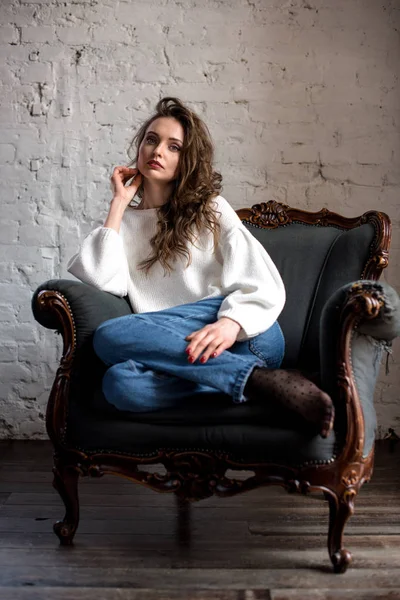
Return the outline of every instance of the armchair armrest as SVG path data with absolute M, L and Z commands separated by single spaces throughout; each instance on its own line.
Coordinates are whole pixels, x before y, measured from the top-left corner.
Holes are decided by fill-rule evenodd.
M 322 387 L 333 397 L 336 406 L 337 420 L 336 426 L 343 445 L 343 453 L 354 456 L 353 460 L 358 460 L 367 456 L 372 448 L 374 442 L 376 426 L 376 417 L 373 400 L 375 387 L 383 350 L 388 348 L 394 338 L 400 334 L 400 300 L 396 291 L 386 283 L 366 280 L 361 280 L 342 287 L 333 294 L 326 304 L 321 315 L 320 342 L 321 375 Z
M 62 313 L 69 312 L 68 316 L 74 328 L 73 336 L 75 336 L 76 348 L 80 348 L 82 344 L 94 331 L 105 320 L 133 313 L 127 299 L 118 297 L 89 285 L 78 281 L 61 279 L 47 281 L 38 287 L 34 293 L 32 300 L 32 309 L 35 319 L 44 327 L 57 330 L 64 335 L 67 315 Z
M 51 329 L 56 329 L 63 336 L 63 352 L 49 398 L 46 414 L 46 425 L 48 434 L 56 448 L 65 445 L 68 408 L 70 393 L 77 397 L 76 383 L 82 373 L 86 374 L 95 368 L 96 362 L 100 363 L 92 349 L 92 335 L 97 326 L 106 320 L 132 313 L 130 305 L 124 298 L 120 298 L 78 281 L 68 280 L 50 280 L 38 287 L 32 298 L 32 308 L 35 319 L 44 326 Z

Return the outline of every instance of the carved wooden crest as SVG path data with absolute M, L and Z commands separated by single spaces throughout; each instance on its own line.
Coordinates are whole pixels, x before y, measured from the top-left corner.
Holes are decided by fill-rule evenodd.
M 290 223 L 291 219 L 286 211 L 289 207 L 273 200 L 271 200 L 265 203 L 257 204 L 252 207 L 252 213 L 248 219 L 251 223 L 265 227 L 274 228 Z

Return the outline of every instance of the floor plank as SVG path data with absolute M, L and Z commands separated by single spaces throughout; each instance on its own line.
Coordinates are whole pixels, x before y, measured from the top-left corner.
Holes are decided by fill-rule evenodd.
M 275 517 L 275 522 L 300 520 L 304 523 L 310 521 L 314 523 L 325 522 L 328 517 L 329 510 L 327 504 L 321 502 L 320 506 L 316 505 L 300 506 L 295 502 L 289 506 L 283 505 L 276 506 L 269 504 L 249 508 L 233 506 L 225 507 L 206 507 L 198 506 L 192 509 L 192 519 L 199 522 L 203 520 L 208 522 L 224 520 L 231 522 L 244 521 L 257 522 L 265 520 L 270 521 L 271 517 Z M 176 514 L 170 507 L 141 505 L 119 506 L 117 513 L 115 507 L 118 503 L 117 499 L 112 506 L 102 506 L 100 519 L 123 520 L 157 521 L 161 519 L 165 521 L 175 520 Z M 26 504 L 20 505 L 8 503 L 0 507 L 0 518 L 16 519 L 25 518 L 43 518 L 58 519 L 62 515 L 63 506 L 60 501 L 55 504 Z M 370 522 L 372 520 L 383 519 L 385 523 L 399 523 L 399 505 L 388 506 L 364 505 L 358 504 L 356 514 L 356 519 L 358 523 Z M 81 520 L 90 519 L 99 519 L 98 506 L 93 504 L 89 505 L 81 504 Z
M 92 588 L 94 587 L 69 589 L 53 587 L 37 589 L 29 588 L 4 588 L 2 600 L 115 600 L 305 600 L 304 590 L 283 589 L 277 590 L 255 590 L 249 589 L 225 591 L 213 590 L 195 590 L 191 589 L 181 590 L 130 589 L 112 588 Z M 307 590 L 306 595 L 307 600 L 400 600 L 400 593 L 393 590 L 375 590 L 359 589 L 350 589 L 330 590 L 326 589 L 316 590 Z
M 171 544 L 160 547 L 155 539 L 153 543 L 142 547 L 138 546 L 128 554 L 126 549 L 115 549 L 111 555 L 109 549 L 87 548 L 83 550 L 60 547 L 37 552 L 37 548 L 11 549 L 0 549 L 0 568 L 6 570 L 15 566 L 19 561 L 23 562 L 24 568 L 45 567 L 50 565 L 54 568 L 73 568 L 80 570 L 84 564 L 84 568 L 92 567 L 101 569 L 118 568 L 123 564 L 125 568 L 172 569 L 186 569 L 195 564 L 197 569 L 225 569 L 228 564 L 230 569 L 251 569 L 264 570 L 267 565 L 269 569 L 279 570 L 286 569 L 289 564 L 291 569 L 319 569 L 325 563 L 326 551 L 320 539 L 319 547 L 309 549 L 302 544 L 297 548 L 285 548 L 280 549 L 259 546 L 255 547 L 235 545 L 233 549 L 227 549 L 222 546 L 215 547 L 210 545 L 208 549 L 204 546 L 195 548 L 178 548 Z M 369 548 L 357 548 L 353 567 L 360 569 L 393 569 L 400 567 L 400 548 L 392 547 L 389 554 L 386 548 Z
M 107 600 L 272 600 L 269 591 L 263 590 L 233 590 L 229 591 L 211 590 L 197 590 L 189 589 L 181 591 L 177 590 L 133 589 L 109 588 L 73 588 L 69 590 L 64 588 L 50 587 L 47 588 L 43 587 L 38 590 L 30 588 L 18 588 L 20 589 L 3 588 L 4 592 L 1 600 Z
M 51 565 L 30 567 L 23 565 L 17 565 L 0 572 L 0 585 L 5 587 L 26 585 L 45 586 L 70 586 L 73 581 L 74 587 L 89 586 L 94 582 L 100 587 L 135 587 L 148 588 L 150 581 L 153 588 L 160 589 L 219 589 L 227 590 L 246 589 L 250 582 L 253 589 L 293 588 L 298 589 L 335 588 L 340 585 L 338 576 L 329 569 L 324 570 L 320 566 L 308 568 L 255 569 L 247 568 L 224 568 L 208 569 L 196 568 L 134 568 L 124 566 L 99 568 L 82 566 L 78 569 L 73 566 L 55 567 Z M 400 589 L 400 568 L 372 568 L 360 569 L 352 568 L 341 578 L 347 587 L 355 588 Z

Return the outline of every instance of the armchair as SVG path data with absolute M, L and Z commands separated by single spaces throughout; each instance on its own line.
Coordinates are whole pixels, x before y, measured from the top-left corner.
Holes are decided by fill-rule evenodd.
M 175 493 L 178 503 L 186 507 L 186 524 L 188 519 L 189 502 L 212 496 L 230 496 L 270 484 L 281 485 L 289 491 L 303 493 L 322 491 L 328 501 L 330 514 L 328 549 L 335 572 L 345 572 L 352 556 L 343 546 L 343 529 L 354 508 L 354 501 L 362 484 L 370 479 L 373 467 L 376 418 L 373 403 L 373 393 L 383 350 L 400 331 L 399 297 L 392 287 L 376 281 L 387 264 L 390 239 L 390 220 L 384 213 L 370 211 L 357 218 L 346 218 L 325 209 L 313 214 L 271 201 L 237 211 L 244 224 L 267 249 L 282 275 L 287 291 L 287 303 L 279 319 L 287 343 L 283 368 L 301 368 L 333 397 L 336 410 L 334 430 L 326 440 L 310 433 L 291 420 L 290 414 L 271 415 L 261 403 L 234 405 L 218 394 L 210 394 L 209 402 L 190 396 L 184 407 L 140 414 L 124 413 L 106 402 L 101 390 L 101 380 L 106 368 L 92 350 L 92 334 L 99 324 L 108 319 L 132 313 L 128 301 L 73 280 L 54 280 L 45 282 L 33 293 L 32 308 L 36 320 L 45 327 L 58 330 L 63 337 L 63 352 L 48 402 L 46 417 L 47 432 L 54 446 L 54 484 L 67 508 L 64 518 L 53 526 L 61 544 L 71 544 L 79 523 L 78 476 L 121 475 L 161 493 Z M 226 476 L 227 469 L 251 471 L 252 475 L 244 479 Z M 165 466 L 165 474 L 145 471 L 146 464 Z

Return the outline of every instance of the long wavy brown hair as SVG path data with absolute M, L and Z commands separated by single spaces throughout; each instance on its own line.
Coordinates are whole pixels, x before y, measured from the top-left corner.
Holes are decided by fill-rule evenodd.
M 132 165 L 137 163 L 140 146 L 150 124 L 159 117 L 173 117 L 182 125 L 184 132 L 183 144 L 179 159 L 178 174 L 173 191 L 168 201 L 157 209 L 158 219 L 157 232 L 150 241 L 153 251 L 149 258 L 140 263 L 139 268 L 147 272 L 158 260 L 164 268 L 164 272 L 172 272 L 174 260 L 180 256 L 187 257 L 187 267 L 191 262 L 191 254 L 187 244 L 195 242 L 196 234 L 205 228 L 212 232 L 215 246 L 218 242 L 220 230 L 216 212 L 212 205 L 212 200 L 221 192 L 222 175 L 213 170 L 214 148 L 209 130 L 203 121 L 177 98 L 165 97 L 157 103 L 155 113 L 142 125 L 129 146 L 128 154 L 132 160 Z M 136 194 L 141 198 L 143 194 L 143 183 Z

